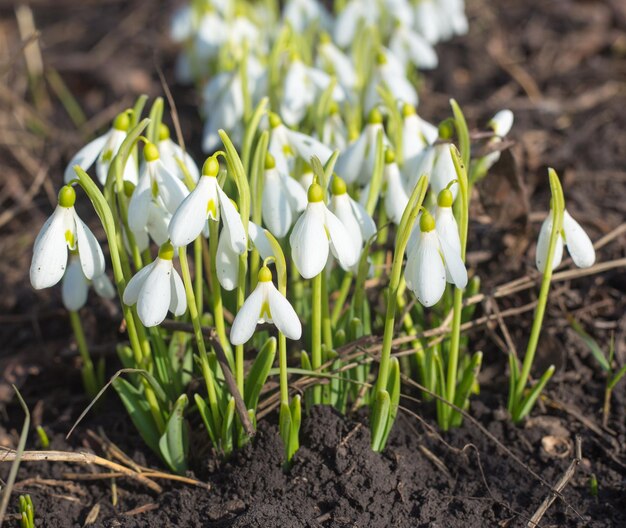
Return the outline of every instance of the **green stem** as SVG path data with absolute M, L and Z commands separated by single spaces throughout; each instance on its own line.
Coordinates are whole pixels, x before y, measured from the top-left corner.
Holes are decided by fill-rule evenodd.
M 218 223 L 209 219 L 209 233 L 210 261 L 211 265 L 210 272 L 212 295 L 214 323 L 218 337 L 231 366 L 233 365 L 232 349 L 226 335 L 221 287 L 217 276 L 216 265 L 217 246 L 218 246 L 219 227 Z
M 83 362 L 83 379 L 85 384 L 85 388 L 90 398 L 91 397 L 95 397 L 100 389 L 95 372 L 93 363 L 89 353 L 88 347 L 79 314 L 77 311 L 69 311 L 70 321 L 75 337 L 78 349 Z
M 194 284 L 194 289 L 198 313 L 202 316 L 203 312 L 203 266 L 202 245 L 202 241 L 199 236 L 194 242 L 194 267 L 195 271 Z
M 281 403 L 288 404 L 289 402 L 288 375 L 287 352 L 286 339 L 285 335 L 280 332 L 278 334 L 279 364 L 280 387 Z
M 353 275 L 351 272 L 346 272 L 344 275 L 331 315 L 331 325 L 335 327 L 340 317 L 350 290 L 350 287 L 352 283 Z
M 311 279 L 311 284 L 312 288 L 311 319 L 311 363 L 314 371 L 319 370 L 322 364 L 322 353 L 321 349 L 322 337 L 322 276 L 324 270 L 319 274 Z M 317 404 L 321 403 L 321 385 L 317 384 L 313 386 L 313 403 Z
M 333 350 L 332 329 L 331 320 L 329 310 L 328 283 L 326 272 L 324 269 L 321 274 L 322 276 L 321 282 L 322 312 L 322 328 L 323 342 L 327 351 Z
M 237 287 L 237 311 L 239 311 L 245 302 L 246 281 L 247 261 L 247 252 L 239 256 L 238 284 Z M 237 345 L 235 348 L 235 361 L 236 379 L 238 388 L 242 397 L 244 397 L 244 388 L 245 384 L 244 371 L 244 345 Z

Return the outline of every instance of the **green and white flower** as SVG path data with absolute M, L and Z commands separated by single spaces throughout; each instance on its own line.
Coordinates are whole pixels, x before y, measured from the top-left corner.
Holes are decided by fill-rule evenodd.
M 90 283 L 95 291 L 100 297 L 108 299 L 113 299 L 116 294 L 115 288 L 108 277 L 105 273 L 94 277 L 89 281 L 85 276 L 81 266 L 80 259 L 77 254 L 71 253 L 69 259 L 69 263 L 62 280 L 62 300 L 66 309 L 70 311 L 78 311 L 86 304 Z

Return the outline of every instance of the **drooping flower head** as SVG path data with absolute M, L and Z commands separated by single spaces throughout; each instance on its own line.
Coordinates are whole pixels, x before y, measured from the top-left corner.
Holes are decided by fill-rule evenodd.
M 162 162 L 167 167 L 168 171 L 178 177 L 180 180 L 185 181 L 185 175 L 179 164 L 182 162 L 189 174 L 193 182 L 197 182 L 200 176 L 200 172 L 193 158 L 177 144 L 171 139 L 169 127 L 162 123 L 159 129 L 159 138 L 158 147 Z
M 114 287 L 106 273 L 93 277 L 91 281 L 86 278 L 83 272 L 78 254 L 74 251 L 70 251 L 69 262 L 62 280 L 62 300 L 66 309 L 70 311 L 78 311 L 86 304 L 88 295 L 89 286 L 92 285 L 96 293 L 102 298 L 111 299 L 115 297 L 116 292 Z

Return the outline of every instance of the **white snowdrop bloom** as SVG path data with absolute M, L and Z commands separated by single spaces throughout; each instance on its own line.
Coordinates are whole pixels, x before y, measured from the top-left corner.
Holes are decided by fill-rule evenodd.
M 259 28 L 254 25 L 249 18 L 241 16 L 235 17 L 224 17 L 214 11 L 208 11 L 201 19 L 197 32 L 195 45 L 196 61 L 206 61 L 216 58 L 222 49 L 226 48 L 238 59 L 243 58 L 243 53 L 246 46 L 250 49 L 254 49 L 262 53 L 266 52 Z
M 449 144 L 446 143 L 434 146 L 434 161 L 430 178 L 430 183 L 434 191 L 438 194 L 449 186 L 452 181 L 457 179 L 456 171 L 453 162 Z M 449 187 L 455 199 L 458 191 L 458 184 L 454 183 Z
M 295 55 L 286 73 L 283 88 L 283 96 L 280 105 L 280 114 L 286 124 L 290 126 L 296 126 L 304 117 L 308 109 L 315 101 L 319 94 L 323 92 L 329 85 L 331 81 L 331 77 L 321 70 L 306 65 Z M 341 86 L 335 85 L 332 96 L 334 101 L 341 101 L 345 99 L 345 94 Z
M 306 170 L 301 176 L 299 180 L 299 182 L 302 187 L 305 191 L 305 192 L 308 191 L 309 187 L 313 184 L 315 180 L 315 176 L 313 172 L 310 170 Z
M 309 279 L 319 274 L 324 268 L 328 259 L 329 249 L 344 269 L 349 269 L 357 262 L 359 255 L 350 239 L 350 235 L 343 224 L 324 204 L 324 191 L 319 184 L 313 183 L 307 192 L 308 204 L 305 211 L 296 222 L 289 239 L 292 251 L 292 257 L 299 272 L 304 278 Z
M 352 93 L 356 87 L 357 81 L 357 75 L 352 60 L 332 42 L 328 34 L 325 33 L 320 36 L 320 43 L 316 60 L 318 68 L 323 69 L 336 76 L 338 81 L 348 95 Z
M 384 132 L 382 115 L 378 109 L 373 109 L 369 114 L 367 123 L 359 137 L 354 141 L 339 155 L 335 168 L 335 172 L 341 176 L 349 184 L 356 182 L 362 185 L 369 183 L 373 174 L 376 152 L 376 141 L 379 131 L 383 130 L 383 145 L 386 146 L 389 142 Z
M 32 286 L 36 289 L 40 289 L 52 286 L 58 283 L 65 273 L 68 259 L 68 250 L 77 250 L 83 273 L 89 280 L 104 273 L 105 263 L 103 253 L 97 240 L 89 228 L 80 219 L 74 208 L 76 196 L 74 189 L 70 186 L 63 186 L 59 193 L 58 204 L 53 213 L 43 226 L 34 243 L 33 254 L 30 270 L 30 278 Z
M 129 306 L 137 304 L 137 313 L 144 326 L 149 327 L 157 326 L 165 319 L 168 310 L 175 316 L 183 315 L 188 307 L 183 283 L 173 264 L 174 248 L 169 242 L 160 247 L 158 256 L 154 261 L 137 272 L 128 283 L 123 294 L 123 302 Z
M 399 23 L 393 31 L 389 45 L 390 50 L 406 68 L 409 64 L 413 64 L 417 69 L 433 69 L 437 67 L 438 63 L 438 57 L 433 47 L 424 37 L 407 25 L 405 21 L 399 21 Z
M 270 113 L 269 117 L 270 131 L 270 137 L 268 150 L 274 158 L 277 170 L 284 174 L 292 174 L 293 169 L 297 155 L 308 164 L 312 157 L 317 157 L 324 166 L 332 154 L 331 149 L 319 141 L 307 135 L 290 129 L 285 126 L 278 115 L 274 113 Z
M 466 268 L 461 257 L 461 253 L 453 248 L 446 236 L 436 228 L 435 220 L 430 213 L 424 211 L 419 220 L 419 234 L 415 239 L 415 243 L 408 250 L 405 272 L 405 278 L 407 286 L 414 293 L 421 304 L 427 307 L 434 305 L 439 301 L 445 290 L 447 278 L 460 289 L 465 288 L 468 280 Z
M 272 282 L 272 274 L 268 267 L 264 265 L 259 271 L 257 286 L 244 303 L 234 319 L 230 334 L 230 340 L 233 345 L 244 345 L 253 335 L 258 323 L 273 323 L 281 333 L 290 339 L 297 340 L 301 337 L 302 331 L 301 323 L 295 311 L 289 302 L 278 290 Z
M 512 111 L 505 109 L 495 114 L 492 119 L 488 123 L 488 127 L 492 128 L 495 135 L 489 140 L 488 145 L 492 146 L 496 145 L 502 141 L 504 137 L 508 134 L 512 127 L 514 119 L 514 115 Z M 484 165 L 484 169 L 487 170 L 493 166 L 500 158 L 501 152 L 498 150 L 486 154 L 481 160 Z
M 196 187 L 184 200 L 174 214 L 169 224 L 168 230 L 172 244 L 177 247 L 184 246 L 196 239 L 205 229 L 208 220 L 218 222 L 221 218 L 223 226 L 226 226 L 228 235 L 227 239 L 232 250 L 238 254 L 243 254 L 247 248 L 247 242 L 244 228 L 241 218 L 234 205 L 218 184 L 217 177 L 219 170 L 219 162 L 212 156 L 204 164 L 201 176 Z
M 350 46 L 353 42 L 360 24 L 367 26 L 375 26 L 379 20 L 379 13 L 378 3 L 364 0 L 350 0 L 336 17 L 333 34 L 333 39 L 340 47 L 345 49 Z
M 586 268 L 592 266 L 595 262 L 596 257 L 593 245 L 589 237 L 577 221 L 565 210 L 563 216 L 563 222 L 562 231 L 558 236 L 552 264 L 553 269 L 559 265 L 562 259 L 564 243 L 565 244 L 575 265 L 581 268 Z M 554 220 L 553 212 L 551 209 L 548 217 L 544 221 L 541 227 L 536 250 L 536 265 L 539 271 L 544 273 L 549 249 L 550 237 Z
M 283 19 L 288 22 L 296 33 L 302 33 L 312 25 L 318 23 L 324 28 L 329 26 L 331 22 L 330 16 L 322 4 L 316 0 L 289 0 L 285 5 L 283 9 Z
M 194 18 L 194 13 L 191 6 L 184 6 L 177 9 L 173 14 L 170 26 L 170 38 L 177 43 L 181 43 L 187 40 L 193 36 L 195 29 Z
M 434 44 L 440 41 L 449 39 L 455 35 L 465 34 L 468 29 L 468 25 L 464 10 L 464 4 L 463 0 L 420 0 L 415 7 L 415 27 L 418 32 L 422 34 L 427 41 Z
M 187 188 L 182 181 L 170 173 L 160 158 L 158 149 L 153 143 L 146 143 L 143 152 L 145 161 L 143 165 L 138 184 L 131 196 L 128 208 L 128 226 L 134 232 L 146 230 L 151 210 L 150 207 L 151 203 L 156 202 L 164 208 L 170 215 L 174 213 L 189 193 Z
M 385 209 L 387 216 L 392 223 L 399 225 L 401 219 L 409 200 L 409 196 L 406 189 L 404 180 L 395 159 L 395 154 L 392 149 L 388 148 L 385 153 L 385 163 L 383 176 L 386 183 L 385 197 L 384 201 Z
M 347 128 L 340 114 L 338 104 L 333 102 L 331 105 L 330 111 L 323 125 L 322 132 L 322 143 L 328 146 L 334 150 L 343 151 L 347 147 L 348 135 Z
M 101 185 L 105 184 L 111 162 L 117 153 L 125 138 L 130 125 L 130 118 L 128 112 L 123 112 L 116 117 L 110 130 L 89 143 L 76 153 L 67 166 L 64 175 L 66 184 L 76 178 L 73 166 L 77 165 L 86 171 L 95 163 L 97 177 Z M 131 153 L 126 163 L 123 176 L 124 180 L 137 184 L 138 176 L 137 161 Z
M 221 140 L 218 133 L 220 129 L 226 130 L 233 141 L 239 145 L 243 135 L 243 122 L 244 104 L 241 80 L 238 67 L 234 71 L 221 72 L 214 76 L 205 86 L 202 92 L 204 114 L 206 118 L 203 133 L 202 149 L 206 152 L 213 152 L 220 144 Z
M 421 173 L 416 175 L 421 160 L 420 155 L 426 147 L 433 144 L 438 138 L 438 128 L 419 117 L 415 109 L 412 105 L 405 103 L 402 108 L 403 122 L 403 131 L 402 138 L 404 163 L 403 168 L 405 176 L 420 177 Z
M 381 102 L 381 98 L 378 92 L 378 87 L 383 85 L 388 88 L 396 100 L 408 103 L 414 106 L 418 105 L 418 97 L 416 89 L 406 76 L 405 69 L 403 65 L 390 50 L 381 47 L 381 51 L 378 53 L 371 77 L 365 90 L 364 103 L 364 111 L 368 112 Z
M 168 226 L 172 216 L 165 208 L 161 201 L 152 201 L 149 205 L 149 212 L 145 228 L 137 231 L 132 231 L 138 248 L 142 252 L 148 249 L 151 238 L 159 247 L 169 240 Z M 128 251 L 131 252 L 130 246 L 125 232 L 123 232 L 124 243 Z
M 361 204 L 349 196 L 345 182 L 339 177 L 334 175 L 331 184 L 332 198 L 329 207 L 330 211 L 337 216 L 348 232 L 350 240 L 354 248 L 354 252 L 360 257 L 360 255 L 365 243 L 376 233 L 376 226 L 372 218 Z M 358 266 L 358 259 L 355 265 Z
M 297 181 L 290 176 L 278 170 L 273 156 L 268 151 L 265 161 L 264 182 L 262 198 L 262 215 L 264 223 L 272 234 L 277 238 L 282 238 L 287 234 L 297 214 L 303 211 L 307 204 L 307 194 Z
M 198 181 L 200 174 L 199 168 L 191 156 L 170 138 L 170 130 L 163 122 L 160 127 L 158 147 L 162 162 L 170 173 L 178 177 L 181 181 L 185 181 L 184 173 L 179 164 L 179 161 L 183 163 L 189 175 L 194 182 Z
M 69 263 L 62 280 L 62 300 L 66 309 L 70 311 L 79 311 L 86 303 L 90 281 L 84 276 L 78 255 L 71 253 L 69 259 Z M 115 289 L 107 275 L 105 273 L 93 278 L 91 282 L 97 294 L 102 298 L 111 299 L 115 297 Z

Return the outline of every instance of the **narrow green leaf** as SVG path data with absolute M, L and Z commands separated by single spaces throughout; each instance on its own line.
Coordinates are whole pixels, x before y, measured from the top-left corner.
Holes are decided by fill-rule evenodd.
M 225 411 L 220 434 L 221 442 L 221 448 L 225 455 L 229 455 L 233 450 L 233 428 L 235 413 L 235 400 L 231 397 L 228 403 Z
M 555 372 L 555 366 L 550 366 L 544 373 L 539 380 L 534 386 L 524 400 L 522 401 L 518 411 L 513 418 L 515 422 L 518 422 L 524 418 L 532 409 L 537 399 L 540 395 L 549 380 Z
M 290 460 L 299 448 L 299 434 L 301 423 L 301 399 L 300 395 L 295 395 L 290 404 L 291 422 L 289 440 L 289 446 L 287 454 L 287 459 Z
M 384 433 L 381 442 L 380 450 L 384 449 L 386 444 L 398 411 L 401 384 L 400 373 L 400 367 L 398 359 L 396 357 L 392 357 L 390 361 L 390 366 L 389 377 L 387 387 L 387 391 L 390 397 L 390 407 Z
M 215 424 L 209 407 L 205 400 L 198 394 L 194 394 L 194 399 L 199 412 L 211 441 L 214 447 L 217 448 L 219 444 L 219 426 Z
M 257 406 L 260 393 L 267 379 L 270 370 L 275 359 L 277 344 L 276 338 L 270 337 L 266 342 L 258 354 L 249 372 L 246 380 L 244 389 L 246 408 L 255 410 Z
M 147 128 L 146 136 L 153 144 L 158 145 L 159 134 L 164 110 L 164 102 L 162 97 L 157 97 L 152 105 L 149 117 L 150 121 Z
M 590 350 L 592 354 L 598 362 L 603 371 L 607 372 L 611 372 L 611 366 L 609 361 L 600 347 L 593 337 L 587 333 L 576 319 L 572 316 L 568 314 L 567 319 L 572 328 L 585 343 Z
M 161 437 L 159 441 L 159 446 L 162 457 L 169 466 L 171 470 L 179 474 L 184 474 L 187 468 L 188 434 L 187 423 L 184 418 L 184 411 L 188 403 L 188 397 L 183 393 L 176 402 L 167 422 L 165 432 Z
M 123 378 L 118 377 L 111 383 L 119 396 L 131 419 L 144 441 L 153 452 L 160 455 L 159 442 L 159 432 L 156 426 L 143 392 L 136 388 Z
M 376 395 L 376 400 L 373 406 L 371 420 L 371 446 L 373 451 L 380 452 L 384 447 L 383 441 L 389 416 L 390 406 L 391 405 L 389 393 L 385 390 L 380 390 Z

